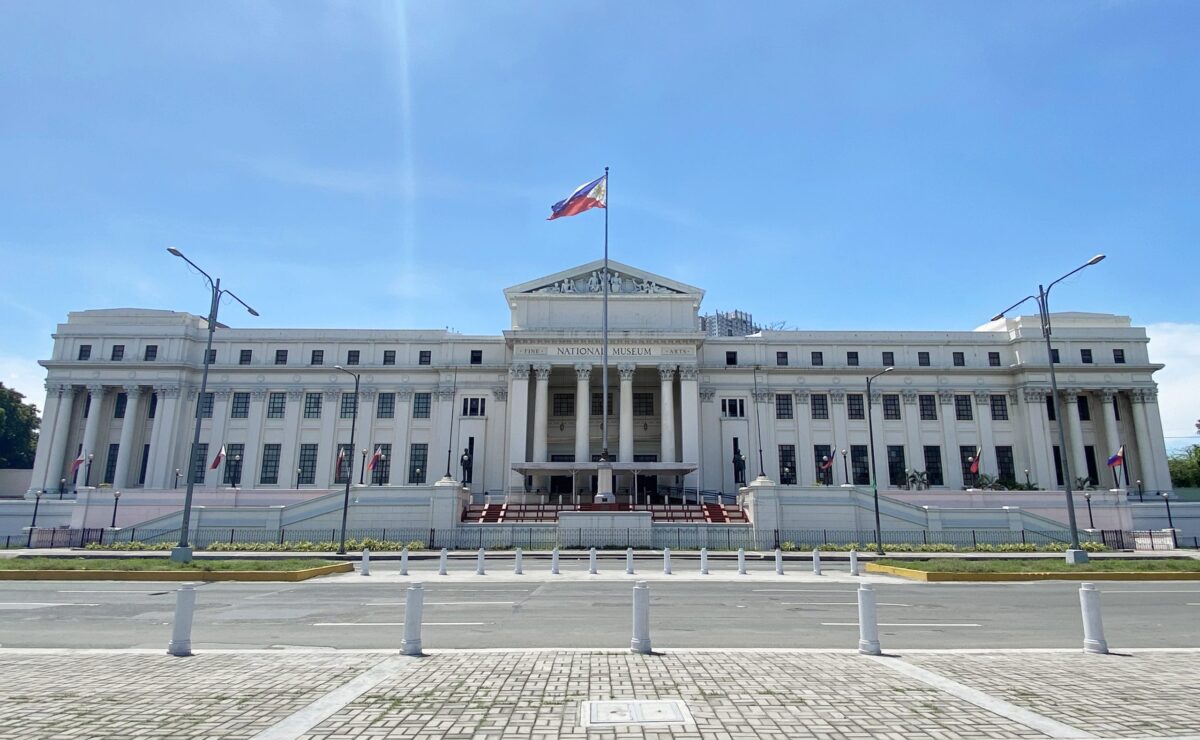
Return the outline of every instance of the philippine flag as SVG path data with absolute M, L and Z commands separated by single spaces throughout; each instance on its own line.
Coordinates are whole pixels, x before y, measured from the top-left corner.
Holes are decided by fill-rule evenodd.
M 973 474 L 978 474 L 980 467 L 981 452 L 981 448 L 977 448 L 976 454 L 970 466 L 970 472 Z
M 377 464 L 382 458 L 381 449 L 377 446 L 368 464 L 368 470 L 373 471 Z
M 833 466 L 834 462 L 834 458 L 831 454 L 820 467 L 821 470 L 827 470 Z
M 210 469 L 214 470 L 218 468 L 224 459 L 226 455 L 225 445 L 222 445 L 220 449 L 214 459 L 210 467 Z
M 1124 464 L 1124 447 L 1122 444 L 1114 455 L 1108 458 L 1107 465 L 1111 468 Z
M 346 448 L 339 445 L 339 449 L 337 458 L 336 463 L 336 469 L 341 470 L 345 460 L 346 452 Z
M 607 174 L 597 179 L 580 186 L 567 198 L 558 202 L 552 206 L 552 215 L 546 220 L 553 220 L 560 217 L 573 216 L 592 208 L 606 208 Z
M 71 469 L 71 474 L 74 475 L 85 460 L 84 454 L 80 452 L 79 456 L 74 460 Z

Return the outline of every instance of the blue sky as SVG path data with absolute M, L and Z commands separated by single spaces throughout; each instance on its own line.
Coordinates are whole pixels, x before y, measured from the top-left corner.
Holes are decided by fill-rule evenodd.
M 1100 251 L 1109 259 L 1056 289 L 1053 309 L 1125 313 L 1152 332 L 1151 358 L 1170 364 L 1160 376 L 1166 436 L 1185 439 L 1200 414 L 1200 330 L 1195 287 L 1200 186 L 1200 4 L 1193 2 L 821 2 L 495 3 L 453 2 L 35 3 L 0 0 L 0 253 L 8 274 L 0 299 L 0 380 L 44 402 L 38 359 L 49 355 L 52 328 L 71 310 L 122 305 L 204 311 L 204 288 L 164 248 L 176 245 L 261 312 L 261 320 L 228 312 L 229 323 L 287 327 L 443 327 L 490 335 L 506 327 L 501 288 L 600 257 L 603 220 L 599 212 L 547 223 L 548 206 L 610 165 L 611 256 L 706 289 L 705 309 L 747 309 L 759 320 L 812 329 L 966 329 Z

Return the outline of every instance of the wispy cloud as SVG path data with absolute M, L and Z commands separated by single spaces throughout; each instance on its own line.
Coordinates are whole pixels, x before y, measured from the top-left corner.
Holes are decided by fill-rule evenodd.
M 1196 422 L 1200 417 L 1200 323 L 1172 323 L 1153 323 L 1146 327 L 1150 340 L 1150 359 L 1165 364 L 1165 368 L 1155 375 L 1159 386 L 1159 406 L 1168 448 L 1200 443 L 1200 435 L 1196 434 Z

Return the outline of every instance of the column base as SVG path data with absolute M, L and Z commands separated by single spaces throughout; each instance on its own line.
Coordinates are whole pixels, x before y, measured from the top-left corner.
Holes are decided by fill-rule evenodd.
M 1069 564 L 1076 565 L 1085 564 L 1089 562 L 1089 557 L 1087 551 L 1080 549 L 1069 549 L 1065 551 L 1065 562 Z
M 170 560 L 174 562 L 187 563 L 192 562 L 193 548 L 189 546 L 190 547 L 176 547 L 171 550 Z

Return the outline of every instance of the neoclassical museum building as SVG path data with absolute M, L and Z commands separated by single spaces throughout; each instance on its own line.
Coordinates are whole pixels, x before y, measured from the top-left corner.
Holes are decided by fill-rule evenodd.
M 206 319 L 167 310 L 111 309 L 74 312 L 58 328 L 47 368 L 47 398 L 31 488 L 51 492 L 108 484 L 114 489 L 173 489 L 192 475 L 200 488 L 330 489 L 345 482 L 391 486 L 424 486 L 449 474 L 476 493 L 506 494 L 522 501 L 568 501 L 594 492 L 602 445 L 602 264 L 598 260 L 503 290 L 512 324 L 501 336 L 470 336 L 444 330 L 216 328 L 211 354 L 205 358 Z M 731 493 L 761 473 L 783 486 L 868 484 L 870 416 L 880 488 L 929 487 L 930 495 L 995 480 L 1011 486 L 1061 487 L 1065 459 L 1072 478 L 1087 478 L 1102 488 L 1170 489 L 1161 424 L 1146 333 L 1121 315 L 1054 313 L 1053 344 L 1064 419 L 1055 417 L 1045 343 L 1037 316 L 1003 318 L 970 331 L 760 331 L 747 336 L 708 336 L 699 325 L 704 290 L 612 261 L 609 279 L 609 447 L 618 501 L 662 499 L 700 490 Z M 188 465 L 196 408 L 202 416 L 200 461 Z M 1126 464 L 1115 487 L 1107 459 L 1123 446 Z M 205 361 L 210 369 L 207 393 L 198 396 Z M 868 399 L 865 380 L 890 366 L 895 370 L 874 379 Z M 346 456 L 354 420 L 356 452 Z M 1058 425 L 1065 425 L 1066 450 L 1060 448 Z M 353 378 L 335 365 L 360 376 L 357 400 Z

